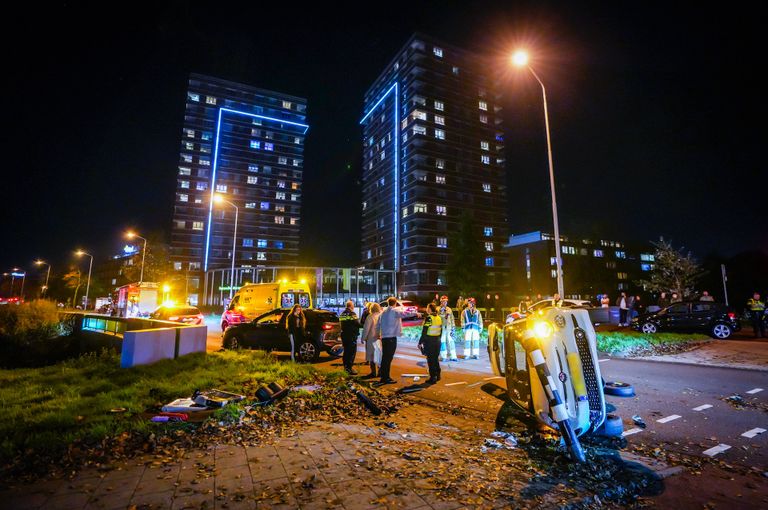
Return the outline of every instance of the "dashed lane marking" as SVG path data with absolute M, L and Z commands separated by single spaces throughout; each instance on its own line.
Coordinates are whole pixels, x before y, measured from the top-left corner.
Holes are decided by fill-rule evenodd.
M 599 364 L 600 363 L 610 361 L 610 359 L 598 359 Z
M 480 381 L 475 383 L 469 384 L 468 383 L 467 388 L 475 387 L 480 385 L 484 383 L 484 381 Z
M 755 394 L 764 391 L 763 388 L 755 388 L 746 392 L 748 394 Z
M 640 428 L 633 428 L 622 432 L 622 436 L 624 437 L 641 432 L 644 430 Z
M 429 375 L 427 374 L 401 374 L 401 377 L 429 377 Z
M 492 377 L 488 377 L 483 379 L 483 381 L 488 381 L 498 379 L 504 379 L 504 377 L 500 376 L 494 376 Z
M 716 446 L 704 451 L 703 454 L 709 456 L 714 456 L 727 450 L 731 448 L 731 446 L 726 444 L 720 444 Z
M 713 407 L 713 405 L 709 404 L 705 404 L 700 406 L 699 406 L 692 409 L 692 410 L 697 411 L 702 411 Z
M 740 435 L 743 437 L 749 438 L 753 438 L 758 435 L 762 433 L 766 432 L 766 429 L 760 428 L 754 428 Z
M 656 420 L 659 423 L 665 423 L 681 418 L 681 416 L 679 415 L 672 415 Z
M 445 384 L 446 387 L 458 385 L 467 384 L 467 382 L 465 381 L 459 381 L 461 382 L 457 382 Z
M 421 361 L 425 358 L 421 357 L 407 355 L 399 354 L 394 356 L 396 357 L 394 358 L 416 361 Z

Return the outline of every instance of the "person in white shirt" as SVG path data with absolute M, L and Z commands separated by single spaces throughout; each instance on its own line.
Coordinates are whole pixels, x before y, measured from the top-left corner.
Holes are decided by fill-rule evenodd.
M 382 359 L 379 373 L 380 377 L 379 385 L 392 384 L 397 382 L 390 377 L 390 367 L 396 351 L 397 345 L 397 338 L 402 335 L 402 320 L 405 314 L 404 308 L 398 305 L 396 297 L 388 297 L 386 310 L 381 313 L 376 329 L 377 336 L 381 338 L 382 346 Z

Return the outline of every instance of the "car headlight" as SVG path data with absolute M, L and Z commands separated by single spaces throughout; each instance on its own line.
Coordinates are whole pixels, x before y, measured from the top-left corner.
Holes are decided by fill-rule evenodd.
M 537 338 L 549 338 L 553 334 L 554 330 L 553 326 L 549 322 L 545 321 L 536 321 L 533 325 L 533 329 L 534 333 Z

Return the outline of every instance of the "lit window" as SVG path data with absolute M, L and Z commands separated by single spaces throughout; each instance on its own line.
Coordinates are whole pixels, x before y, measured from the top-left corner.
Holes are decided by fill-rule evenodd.
M 202 204 L 202 199 L 201 197 L 197 197 L 194 199 L 194 203 L 197 204 Z
M 643 263 L 641 265 L 641 270 L 644 271 L 649 271 L 653 268 L 653 264 Z
M 487 165 L 490 164 L 490 157 L 485 155 L 482 155 L 481 158 L 482 163 Z
M 439 248 L 447 248 L 447 238 L 445 237 L 438 237 L 437 239 L 436 246 Z
M 442 140 L 445 140 L 445 131 L 440 129 L 435 129 L 435 138 Z
M 203 191 L 207 189 L 207 183 L 201 182 L 197 182 L 196 185 L 196 189 L 199 191 Z
M 603 257 L 604 255 L 603 250 L 598 249 L 594 249 L 596 250 L 593 250 L 593 256 L 596 257 Z
M 479 119 L 481 123 L 487 124 L 488 122 L 488 116 L 484 114 L 480 114 Z
M 226 193 L 227 191 L 227 185 L 223 184 L 217 184 L 216 186 L 216 190 L 217 192 Z
M 180 186 L 183 189 L 189 189 L 190 185 L 189 181 L 183 180 L 181 180 L 180 182 L 179 180 Z
M 435 182 L 438 184 L 445 184 L 446 180 L 446 178 L 444 174 L 436 174 L 435 177 Z
M 491 191 L 491 184 L 485 183 L 483 183 L 482 188 L 483 186 L 483 191 L 486 192 L 490 193 Z
M 269 202 L 260 202 L 260 209 L 263 210 L 269 210 L 270 206 Z
M 480 111 L 481 110 L 486 111 L 488 110 L 488 106 L 486 101 L 480 100 L 478 103 Z
M 489 142 L 485 141 L 481 141 L 480 144 L 482 150 L 489 150 Z
M 617 251 L 619 250 L 615 251 L 616 258 L 623 259 L 627 258 L 626 257 L 626 253 L 623 251 Z
M 298 201 L 299 195 L 297 194 L 291 194 L 291 201 Z
M 459 74 L 459 68 L 457 66 L 453 66 L 452 69 L 453 74 L 458 76 Z
M 215 97 L 210 96 L 206 96 L 206 103 L 212 105 L 216 105 L 217 103 L 217 101 Z
M 261 126 L 262 124 L 262 123 L 261 119 L 257 118 L 253 118 L 252 120 L 252 124 Z
M 195 136 L 195 130 L 191 129 L 185 129 L 184 131 L 186 136 L 190 138 L 194 138 Z
M 489 267 L 493 267 L 494 265 L 494 258 L 492 257 L 486 257 L 485 260 L 485 266 Z
M 409 208 L 408 207 L 404 207 L 402 210 L 402 218 L 406 218 L 407 217 L 409 212 Z
M 207 154 L 210 154 L 211 151 L 210 146 L 206 145 L 200 145 L 200 151 Z
M 437 47 L 433 47 L 433 54 L 438 57 L 441 58 L 442 58 L 443 54 L 443 50 L 441 48 Z
M 276 194 L 275 198 L 279 200 L 285 200 L 286 198 L 286 193 L 284 192 L 276 192 Z
M 434 100 L 434 106 L 435 110 L 442 111 L 444 111 L 444 103 L 441 101 Z
M 435 115 L 434 119 L 436 124 L 441 125 L 445 125 L 445 119 L 443 116 Z
M 620 280 L 626 280 L 627 278 L 627 273 L 625 272 L 618 272 L 617 274 L 617 278 Z
M 185 142 L 185 148 L 188 150 L 194 150 L 194 144 L 191 142 Z
M 284 224 L 285 222 L 285 217 L 283 216 L 275 216 L 274 219 L 274 223 L 277 224 Z
M 650 262 L 654 262 L 655 260 L 655 258 L 653 254 L 644 253 L 640 255 L 640 260 L 643 261 Z
M 199 157 L 199 164 L 203 166 L 210 166 L 210 159 L 208 158 Z
M 212 134 L 208 132 L 203 132 L 201 136 L 202 140 L 208 141 L 211 140 L 212 136 Z
M 557 278 L 557 271 L 556 269 L 552 269 L 551 272 L 551 278 Z
M 259 166 L 255 164 L 249 164 L 248 167 L 248 171 L 250 172 L 257 173 L 259 170 Z
M 242 246 L 247 247 L 253 247 L 253 239 L 251 238 L 243 238 L 242 241 Z
M 291 217 L 290 220 L 290 224 L 293 225 L 298 225 L 298 218 L 294 217 Z
M 386 155 L 385 152 L 386 151 L 381 151 L 380 154 L 380 160 L 384 160 Z
M 274 246 L 278 249 L 283 249 L 284 247 L 284 242 L 282 241 L 275 241 Z
M 561 246 L 561 252 L 564 254 L 568 254 L 575 255 L 576 251 L 574 247 L 572 246 Z
M 256 203 L 254 202 L 246 202 L 245 205 L 246 208 L 249 209 L 255 209 L 256 205 Z
M 257 260 L 261 260 L 262 261 L 266 260 L 266 253 L 264 252 L 257 252 Z
M 195 230 L 203 230 L 203 222 L 199 221 L 194 221 L 192 224 L 192 229 Z
M 412 118 L 415 119 L 426 121 L 427 119 L 427 113 L 420 110 L 414 110 L 411 115 Z
M 282 156 L 280 156 L 278 162 L 279 164 L 283 165 L 287 165 L 287 158 Z
M 200 97 L 199 94 L 195 93 L 188 92 L 188 99 L 195 102 L 199 102 L 200 101 Z
M 179 271 L 182 269 L 182 262 L 174 262 L 174 270 Z M 113 285 L 115 282 L 115 280 L 113 280 Z
M 278 180 L 280 181 L 277 181 L 277 187 L 281 189 L 285 189 L 286 187 L 286 181 L 282 180 Z
M 555 266 L 557 262 L 557 258 L 555 257 L 550 257 L 550 262 L 551 266 Z
M 260 141 L 256 140 L 251 140 L 250 143 L 250 147 L 254 149 L 260 149 L 261 143 Z
M 424 203 L 417 203 L 415 204 L 414 205 L 414 213 L 426 213 L 427 211 L 427 205 Z
M 249 175 L 248 177 L 247 175 L 247 183 L 250 184 L 258 184 L 258 176 L 253 176 Z
M 267 240 L 265 239 L 258 239 L 257 242 L 257 247 L 260 248 L 266 248 L 267 246 Z
M 278 212 L 285 212 L 285 206 L 283 205 L 275 205 L 275 211 Z
M 191 174 L 191 169 L 186 167 L 179 167 L 179 175 L 186 176 L 190 176 Z
M 447 215 L 447 211 L 446 206 L 441 205 L 437 205 L 436 208 L 436 214 L 438 215 L 445 216 Z
M 486 226 L 485 228 L 484 226 L 484 236 L 489 237 L 493 235 L 493 228 L 491 227 Z
M 291 185 L 291 189 L 294 190 L 298 190 L 299 188 L 299 183 L 297 182 L 292 182 Z
M 367 250 L 366 254 L 366 258 L 369 259 L 371 259 L 372 258 L 372 254 L 371 250 Z
M 184 161 L 185 162 L 191 163 L 193 160 L 192 155 L 186 154 L 182 154 L 182 158 Z
M 413 128 L 413 134 L 416 135 L 426 135 L 427 129 L 426 131 L 426 127 L 418 125 L 414 125 Z
M 273 143 L 265 142 L 264 147 L 264 149 L 268 151 L 272 151 L 274 150 L 274 146 Z
M 296 167 L 300 166 L 301 162 L 301 161 L 297 159 L 293 159 L 292 163 L 294 167 Z
M 437 159 L 436 158 L 435 163 L 436 168 L 440 169 L 444 169 L 445 167 L 445 160 L 441 159 Z
M 485 249 L 486 251 L 491 252 L 493 251 L 493 242 L 486 242 L 484 243 Z
M 188 202 L 188 195 L 186 194 L 179 194 L 179 201 L 182 202 Z
M 282 100 L 282 107 L 287 109 L 291 109 L 292 105 L 293 104 L 289 101 Z

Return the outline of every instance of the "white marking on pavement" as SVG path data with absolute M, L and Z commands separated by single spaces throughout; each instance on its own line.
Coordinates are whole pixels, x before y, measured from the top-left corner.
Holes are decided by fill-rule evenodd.
M 401 374 L 401 377 L 429 377 L 429 375 L 427 374 Z
M 752 438 L 759 434 L 766 432 L 766 429 L 760 428 L 754 428 L 740 435 L 743 437 L 750 438 Z
M 755 394 L 760 392 L 764 390 L 761 388 L 755 388 L 746 392 L 748 394 Z
M 498 379 L 502 379 L 505 377 L 499 376 L 492 376 L 494 377 L 489 377 L 482 379 L 485 381 L 493 380 Z
M 418 361 L 423 361 L 424 358 L 422 357 L 398 354 L 399 355 L 395 355 L 395 358 L 411 360 Z
M 703 454 L 709 456 L 714 456 L 727 450 L 731 448 L 731 446 L 726 444 L 719 444 L 719 445 L 704 451 Z
M 697 411 L 702 411 L 713 407 L 713 405 L 709 404 L 705 404 L 703 405 L 702 405 L 692 409 L 692 410 Z
M 622 432 L 622 435 L 623 437 L 628 436 L 633 434 L 638 433 L 643 431 L 643 429 L 639 428 L 633 428 Z
M 671 415 L 664 418 L 657 420 L 655 420 L 659 423 L 665 423 L 681 418 L 681 416 L 679 415 Z
M 468 384 L 467 387 L 468 388 L 475 387 L 484 383 L 484 381 L 480 381 L 472 384 Z
M 598 363 L 599 361 L 600 363 L 610 361 L 610 359 L 598 359 Z
M 459 385 L 463 384 L 467 384 L 467 382 L 465 381 L 459 381 L 461 382 L 457 382 L 445 384 L 446 387 L 451 386 Z

